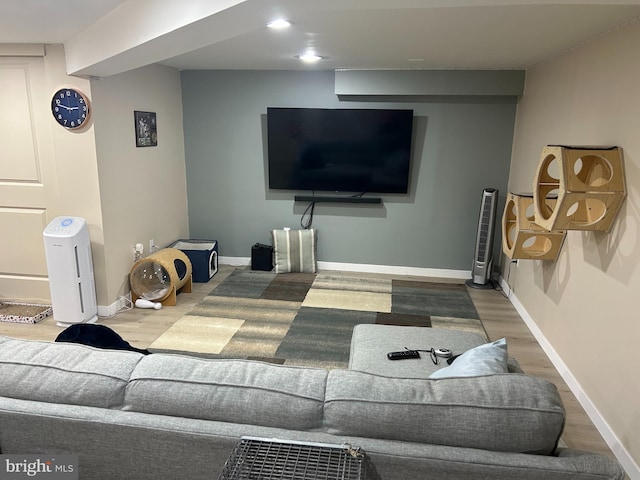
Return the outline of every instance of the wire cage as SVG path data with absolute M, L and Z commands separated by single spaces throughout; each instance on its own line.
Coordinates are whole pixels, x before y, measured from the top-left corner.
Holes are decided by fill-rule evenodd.
M 302 480 L 380 480 L 368 458 L 361 449 L 352 447 L 347 444 L 342 445 L 317 443 L 307 443 L 255 437 L 242 437 L 232 452 L 225 465 L 219 480 L 273 480 L 277 479 Z

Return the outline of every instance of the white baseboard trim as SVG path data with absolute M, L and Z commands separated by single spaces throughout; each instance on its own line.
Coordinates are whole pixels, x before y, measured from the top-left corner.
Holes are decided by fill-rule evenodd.
M 471 271 L 463 270 L 435 269 L 429 268 L 398 266 L 394 266 L 367 264 L 360 264 L 333 262 L 326 262 L 318 261 L 318 269 L 323 270 L 334 270 L 354 272 L 405 275 L 446 278 L 466 280 L 471 278 Z M 247 257 L 219 257 L 219 263 L 234 266 L 243 266 L 250 265 L 251 258 Z
M 400 266 L 393 266 L 369 264 L 357 264 L 333 262 L 318 262 L 318 268 L 326 270 L 334 270 L 356 272 L 419 276 L 455 279 L 463 279 L 461 280 L 471 279 L 471 271 L 440 269 Z
M 628 475 L 633 480 L 640 480 L 640 466 L 638 465 L 613 431 L 608 423 L 602 416 L 597 408 L 584 391 L 578 381 L 558 354 L 521 303 L 511 290 L 508 284 L 501 278 L 500 283 L 503 290 L 529 329 L 549 358 L 593 423 Z
M 219 256 L 218 258 L 219 264 L 229 265 L 234 266 L 246 266 L 251 264 L 251 257 L 233 257 Z

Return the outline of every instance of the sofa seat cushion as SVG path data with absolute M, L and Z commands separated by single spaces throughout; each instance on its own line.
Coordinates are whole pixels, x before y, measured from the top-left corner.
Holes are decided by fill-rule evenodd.
M 540 378 L 519 374 L 503 374 L 473 377 L 424 380 L 392 378 L 351 371 L 332 370 L 329 374 L 325 403 L 325 420 L 329 432 L 339 435 L 349 435 L 483 449 L 497 451 L 543 454 L 551 454 L 555 449 L 564 426 L 564 410 L 556 386 Z
M 205 359 L 178 355 L 155 354 L 144 357 L 133 373 L 126 393 L 125 410 L 156 414 L 304 430 L 322 429 L 323 421 L 323 405 L 327 374 L 327 370 L 276 365 L 261 362 L 240 360 Z
M 144 355 L 134 352 L 99 349 L 77 344 L 57 343 L 23 340 L 0 337 L 0 378 L 12 380 L 0 382 L 0 396 L 35 401 L 109 408 L 120 408 L 123 402 L 125 389 L 131 374 L 137 364 Z
M 371 324 L 359 324 L 354 327 L 350 351 L 349 368 L 373 374 L 402 378 L 428 378 L 434 371 L 447 366 L 446 361 L 439 361 L 439 365 L 434 365 L 429 354 L 421 354 L 421 358 L 398 361 L 390 361 L 387 357 L 388 352 L 405 350 L 403 348 L 414 349 L 447 348 L 457 355 L 487 342 L 486 338 L 476 333 L 435 327 L 431 328 L 406 326 Z
M 421 358 L 398 361 L 390 361 L 387 357 L 388 352 L 404 350 L 404 348 L 415 349 L 446 348 L 452 351 L 454 355 L 459 355 L 471 349 L 486 343 L 487 339 L 477 333 L 436 327 L 432 328 L 406 326 L 371 324 L 359 324 L 354 327 L 350 351 L 349 369 L 380 375 L 398 378 L 427 378 L 436 371 L 447 367 L 447 362 L 443 360 L 434 365 L 429 354 L 421 354 Z M 507 362 L 508 371 L 512 373 L 523 373 L 518 363 L 514 358 L 508 357 Z

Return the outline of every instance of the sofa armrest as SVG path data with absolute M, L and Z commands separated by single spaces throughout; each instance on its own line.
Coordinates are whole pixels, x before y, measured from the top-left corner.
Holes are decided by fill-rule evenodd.
M 617 461 L 604 455 L 590 452 L 565 448 L 558 448 L 556 455 L 564 461 L 571 461 L 575 468 L 576 472 L 588 472 L 595 477 L 599 476 L 603 478 L 615 480 L 625 480 L 625 472 Z

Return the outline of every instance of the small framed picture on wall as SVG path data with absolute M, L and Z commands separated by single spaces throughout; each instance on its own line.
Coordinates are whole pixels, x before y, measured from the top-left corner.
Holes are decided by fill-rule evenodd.
M 134 111 L 136 147 L 142 147 L 157 146 L 156 112 Z

